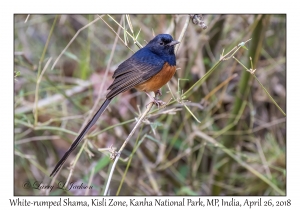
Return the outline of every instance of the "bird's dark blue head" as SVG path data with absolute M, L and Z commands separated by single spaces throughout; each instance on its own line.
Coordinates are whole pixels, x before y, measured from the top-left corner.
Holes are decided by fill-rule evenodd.
M 174 40 L 172 36 L 168 34 L 159 34 L 146 45 L 145 48 L 147 48 L 152 52 L 158 55 L 163 58 L 167 61 L 172 65 L 176 65 L 175 58 L 174 50 L 174 46 L 179 43 L 178 41 Z

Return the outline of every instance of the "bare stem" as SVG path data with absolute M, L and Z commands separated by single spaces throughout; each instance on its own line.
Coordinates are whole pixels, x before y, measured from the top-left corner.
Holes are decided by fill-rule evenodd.
M 184 26 L 180 35 L 178 39 L 179 42 L 181 42 L 182 41 L 188 26 L 190 19 L 190 18 L 191 17 L 187 16 Z M 180 43 L 179 44 L 175 46 L 175 54 L 176 54 L 178 50 L 181 43 Z
M 117 162 L 118 162 L 121 153 L 127 144 L 134 133 L 145 117 L 149 112 L 151 109 L 153 105 L 153 102 L 147 105 L 146 109 L 140 117 L 136 124 L 128 136 L 119 150 L 112 166 L 109 176 L 106 186 L 105 190 L 104 195 L 107 195 L 108 189 L 110 185 L 110 183 L 112 176 L 114 170 Z

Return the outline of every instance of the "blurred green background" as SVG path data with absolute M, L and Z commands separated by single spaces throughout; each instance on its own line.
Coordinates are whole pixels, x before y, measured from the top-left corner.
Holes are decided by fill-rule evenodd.
M 208 29 L 204 29 L 190 20 L 177 54 L 177 72 L 167 86 L 163 87 L 161 100 L 168 102 L 174 96 L 178 100 L 162 109 L 152 108 L 152 112 L 133 136 L 123 152 L 114 172 L 110 188 L 110 195 L 286 195 L 286 118 L 284 114 L 286 107 L 286 15 L 249 15 L 245 14 L 233 15 L 203 15 L 203 20 Z M 50 179 L 49 175 L 57 162 L 69 147 L 84 124 L 91 110 L 96 111 L 105 98 L 107 88 L 112 82 L 112 75 L 117 66 L 139 49 L 132 36 L 143 46 L 157 34 L 168 33 L 178 39 L 190 15 L 75 15 L 14 15 L 14 137 L 14 195 L 102 195 L 105 187 L 112 163 L 107 150 L 111 145 L 118 150 L 132 129 L 140 113 L 148 102 L 146 94 L 131 90 L 116 97 L 77 149 L 72 153 L 55 179 Z M 249 40 L 253 38 L 236 52 L 234 57 L 249 69 L 251 68 L 250 56 L 252 59 L 257 80 L 239 63 L 232 57 L 225 61 L 219 62 L 223 49 L 225 54 L 242 42 Z M 65 182 L 94 187 L 90 190 L 82 189 L 63 190 L 56 187 Z M 196 85 L 184 100 L 179 97 L 200 79 L 201 85 Z M 219 64 L 205 80 L 201 79 L 215 64 Z M 54 185 L 53 190 L 35 189 L 43 185 Z

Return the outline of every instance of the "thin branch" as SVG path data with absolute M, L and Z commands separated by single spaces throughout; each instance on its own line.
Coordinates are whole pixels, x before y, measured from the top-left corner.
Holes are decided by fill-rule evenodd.
M 186 31 L 189 24 L 190 18 L 191 17 L 187 16 L 186 20 L 181 33 L 178 39 L 179 42 L 181 42 L 183 39 Z M 177 44 L 175 47 L 175 54 L 177 54 L 177 52 L 181 43 Z
M 90 186 L 91 186 L 93 178 L 94 178 L 95 167 L 92 168 L 92 169 L 90 178 L 88 182 L 88 186 Z M 90 191 L 90 187 L 88 187 L 86 190 L 85 195 L 88 195 Z
M 28 20 L 30 16 L 30 14 L 28 14 L 26 18 L 24 23 L 26 23 Z
M 140 117 L 136 124 L 126 139 L 121 147 L 117 153 L 116 157 L 112 166 L 109 176 L 104 193 L 104 195 L 108 195 L 107 194 L 110 184 L 111 178 L 115 168 L 116 164 L 118 161 L 120 157 L 120 155 L 123 150 L 134 133 L 145 117 L 151 109 L 153 105 L 153 102 L 147 105 L 146 109 Z

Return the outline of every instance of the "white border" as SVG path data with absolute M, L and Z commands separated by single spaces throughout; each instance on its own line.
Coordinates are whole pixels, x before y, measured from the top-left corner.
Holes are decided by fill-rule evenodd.
M 2 77 L 0 85 L 1 97 L 1 145 L 1 183 L 0 192 L 1 206 L 11 208 L 8 198 L 18 198 L 13 196 L 13 142 L 13 57 L 13 13 L 20 13 L 98 13 L 192 13 L 287 13 L 287 82 L 287 95 L 288 99 L 287 103 L 287 114 L 288 118 L 287 127 L 287 173 L 288 177 L 287 184 L 287 197 L 272 197 L 273 200 L 281 200 L 292 199 L 292 209 L 297 209 L 300 205 L 299 191 L 300 187 L 298 179 L 299 175 L 299 140 L 296 133 L 299 128 L 298 110 L 300 106 L 298 99 L 298 85 L 300 80 L 298 59 L 299 43 L 299 14 L 297 5 L 291 1 L 289 2 L 264 0 L 240 1 L 221 1 L 217 0 L 209 1 L 168 1 L 164 0 L 156 1 L 102 1 L 59 1 L 55 0 L 49 1 L 37 1 L 28 0 L 24 1 L 13 1 L 2 3 L 0 43 L 1 73 Z M 32 200 L 54 200 L 59 198 L 57 197 L 51 198 L 47 197 L 19 197 L 22 199 L 26 198 Z M 90 197 L 71 197 L 75 200 L 90 200 Z M 243 200 L 248 197 L 234 197 L 239 200 Z M 222 207 L 222 209 L 232 209 L 232 207 Z M 169 197 L 175 200 L 181 197 Z M 178 209 L 183 207 L 170 207 L 174 209 Z M 211 197 L 203 197 L 204 200 Z M 227 199 L 230 197 L 218 197 Z M 144 207 L 150 209 L 154 207 Z M 125 199 L 123 196 L 119 199 Z M 154 199 L 153 196 L 148 199 Z M 251 208 L 254 209 L 262 209 L 260 208 Z M 289 207 L 282 207 L 285 209 Z

